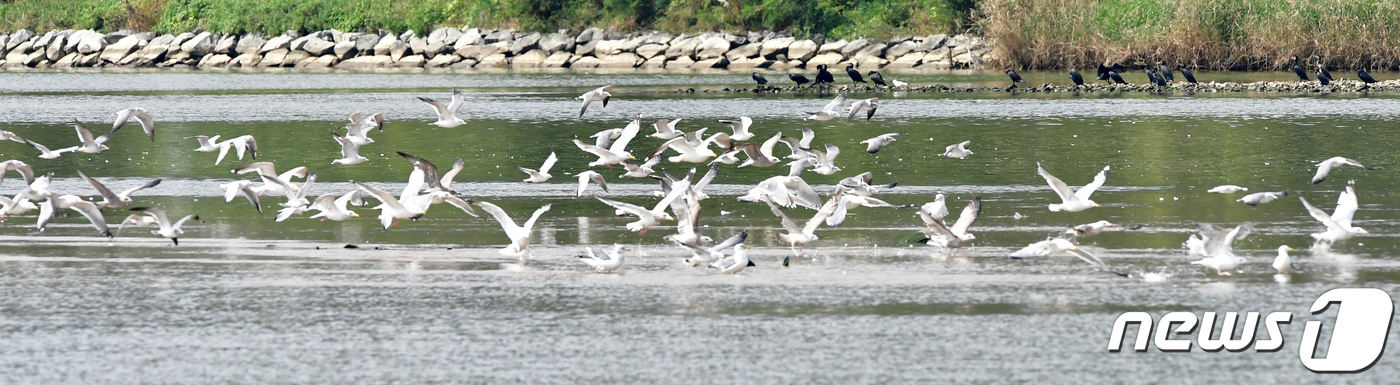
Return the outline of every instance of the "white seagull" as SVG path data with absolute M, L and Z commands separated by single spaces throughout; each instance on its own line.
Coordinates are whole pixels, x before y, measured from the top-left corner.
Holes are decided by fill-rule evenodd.
M 639 220 L 625 224 L 628 230 L 644 235 L 648 228 L 661 224 L 661 220 L 674 220 L 675 218 L 665 211 L 671 206 L 671 202 L 679 198 L 689 187 L 689 181 L 684 179 L 672 185 L 671 192 L 660 201 L 654 208 L 649 210 L 638 205 L 601 198 L 595 198 L 600 201 L 613 207 L 623 213 L 637 216 Z
M 219 150 L 220 148 L 218 140 L 221 135 L 208 136 L 199 135 L 195 136 L 184 137 L 185 140 L 192 139 L 196 139 L 200 146 L 193 151 L 200 152 L 213 152 Z
M 257 159 L 257 144 L 255 138 L 250 135 L 242 135 L 216 144 L 219 148 L 219 154 L 214 165 L 218 165 L 227 154 L 230 147 L 235 148 L 238 159 L 242 161 L 245 151 L 249 153 L 252 159 Z
M 918 214 L 927 227 L 923 231 L 927 236 L 919 241 L 930 246 L 935 246 L 947 249 L 951 252 L 956 249 L 969 245 L 976 237 L 967 231 L 980 215 L 981 203 L 980 197 L 974 197 L 963 210 L 957 222 L 951 227 L 946 227 L 936 218 L 932 214 L 921 209 Z
M 464 94 L 459 90 L 454 89 L 450 104 L 446 105 L 429 98 L 423 97 L 416 98 L 432 107 L 438 116 L 438 120 L 431 124 L 439 127 L 448 128 L 456 127 L 467 123 L 456 115 L 457 111 L 464 102 Z
M 1126 274 L 1117 272 L 1109 268 L 1106 263 L 1092 253 L 1079 249 L 1076 245 L 1069 241 L 1061 238 L 1056 238 L 1034 243 L 1010 255 L 1011 258 L 1018 259 L 1029 257 L 1040 257 L 1058 254 L 1071 254 L 1090 264 L 1101 268 L 1110 273 L 1121 276 L 1126 277 Z
M 130 210 L 143 212 L 155 219 L 159 226 L 159 230 L 153 230 L 152 234 L 159 235 L 163 237 L 170 238 L 174 244 L 178 246 L 178 238 L 184 231 L 180 228 L 187 220 L 198 220 L 200 215 L 196 214 L 187 215 L 172 224 L 163 209 L 153 207 L 135 207 Z
M 109 149 L 104 143 L 110 140 L 110 134 L 105 134 L 94 138 L 93 134 L 80 122 L 74 120 L 73 123 L 78 136 L 82 144 L 73 149 L 74 151 L 84 153 L 95 154 L 103 151 Z M 61 149 L 59 152 L 63 152 Z
M 764 199 L 765 203 L 769 205 L 772 212 L 781 219 L 782 224 L 787 233 L 778 233 L 778 239 L 785 244 L 789 244 L 794 253 L 800 256 L 807 255 L 798 248 L 811 244 L 820 238 L 814 233 L 820 225 L 835 211 L 843 195 L 843 191 L 838 189 L 835 195 L 830 198 L 804 226 L 800 227 L 775 204 L 772 199 Z
M 154 142 L 154 123 L 153 118 L 146 109 L 138 107 L 133 107 L 116 112 L 117 117 L 114 123 L 111 131 L 113 134 L 119 129 L 125 125 L 130 118 L 135 118 L 139 123 L 152 142 Z
M 1286 245 L 1283 245 L 1278 248 L 1278 254 L 1273 262 L 1271 266 L 1280 274 L 1290 274 L 1292 267 L 1292 260 L 1287 252 L 1295 250 Z
M 1245 203 L 1255 207 L 1259 204 L 1268 203 L 1288 195 L 1288 191 L 1282 191 L 1280 192 L 1262 192 L 1249 194 L 1237 200 L 1237 201 Z
M 1340 195 L 1333 213 L 1330 217 L 1324 212 L 1309 203 L 1306 199 L 1299 197 L 1310 215 L 1328 228 L 1324 232 L 1311 234 L 1314 239 L 1327 245 L 1340 240 L 1344 240 L 1360 234 L 1368 234 L 1367 230 L 1352 226 L 1353 216 L 1359 207 L 1355 187 L 1355 180 L 1350 180 L 1345 189 Z
M 323 218 L 322 220 L 343 221 L 352 218 L 356 218 L 360 216 L 356 213 L 348 208 L 348 204 L 352 203 L 363 206 L 364 202 L 360 190 L 354 190 L 339 196 L 332 194 L 325 194 L 318 197 L 308 208 L 320 211 L 311 216 L 310 219 Z
M 577 147 L 598 157 L 598 160 L 588 163 L 589 167 L 605 165 L 611 168 L 611 165 L 620 163 L 626 160 L 635 159 L 630 152 L 626 151 L 626 147 L 637 134 L 640 129 L 640 120 L 641 116 L 639 113 L 634 120 L 626 126 L 618 139 L 612 142 L 608 148 L 603 148 L 585 143 L 580 140 L 575 136 L 573 141 Z
M 522 167 L 517 167 L 517 169 L 528 174 L 529 178 L 522 180 L 527 183 L 542 183 L 554 177 L 548 172 L 558 160 L 556 153 L 552 152 L 549 156 L 538 170 L 530 169 Z
M 925 213 L 934 219 L 941 221 L 949 214 L 949 210 L 946 205 L 945 195 L 940 193 L 935 195 L 935 201 L 926 203 L 920 207 L 920 212 Z
M 974 154 L 969 148 L 971 141 L 965 141 L 963 142 L 947 146 L 944 153 L 941 156 L 950 158 L 963 159 L 970 155 Z
M 1059 204 L 1049 204 L 1048 209 L 1053 212 L 1065 211 L 1070 212 L 1076 212 L 1099 206 L 1095 202 L 1089 199 L 1090 195 L 1103 185 L 1106 180 L 1106 174 L 1111 167 L 1106 166 L 1096 175 L 1093 181 L 1076 191 L 1072 191 L 1064 182 L 1049 173 L 1037 161 L 1037 172 L 1047 181 L 1049 185 L 1059 196 L 1063 202 Z
M 1343 157 L 1334 157 L 1315 164 L 1318 169 L 1311 181 L 1311 183 L 1316 184 L 1321 182 L 1326 179 L 1333 168 L 1338 166 L 1349 165 L 1364 168 L 1370 170 L 1374 168 L 1365 166 L 1355 160 Z
M 576 175 L 579 181 L 576 197 L 581 197 L 587 187 L 589 179 L 591 180 L 600 187 L 603 191 L 608 192 L 607 184 L 602 175 L 594 171 L 589 170 Z
M 674 120 L 661 119 L 652 125 L 656 131 L 654 134 L 649 135 L 649 137 L 664 140 L 669 140 L 683 135 L 686 133 L 676 130 L 676 126 L 682 119 L 679 118 Z
M 387 229 L 395 224 L 400 219 L 407 219 L 416 220 L 425 214 L 426 208 L 418 205 L 418 194 L 424 182 L 425 174 L 421 169 L 415 168 L 410 175 L 409 180 L 400 197 L 396 198 L 386 192 L 360 182 L 352 182 L 363 191 L 381 202 L 376 208 L 381 211 L 378 217 L 383 228 Z
M 729 136 L 731 140 L 738 141 L 745 141 L 753 138 L 755 136 L 749 130 L 753 122 L 750 117 L 740 117 L 738 121 L 732 120 L 718 120 L 719 123 L 725 124 L 731 127 L 733 134 Z
M 868 139 L 859 143 L 867 145 L 867 152 L 872 154 L 880 151 L 885 146 L 897 140 L 894 138 L 901 136 L 903 132 L 897 132 L 895 133 L 891 133 L 883 134 L 873 138 Z
M 1207 192 L 1209 193 L 1222 194 L 1232 194 L 1240 192 L 1248 191 L 1248 188 L 1238 186 L 1234 185 L 1222 185 L 1209 189 Z
M 683 262 L 693 267 L 698 266 L 703 263 L 713 263 L 721 260 L 725 258 L 724 252 L 744 242 L 748 234 L 748 230 L 744 230 L 740 233 L 732 236 L 719 244 L 708 247 L 708 248 L 685 243 L 677 242 L 678 245 L 692 249 L 693 257 L 684 259 Z
M 1248 262 L 1247 260 L 1234 254 L 1232 250 L 1232 242 L 1237 239 L 1245 239 L 1254 229 L 1252 224 L 1244 223 L 1228 231 L 1218 226 L 1209 224 L 1200 224 L 1200 230 L 1203 240 L 1195 242 L 1198 249 L 1191 247 L 1193 241 L 1187 240 L 1188 247 L 1205 258 L 1190 263 L 1206 266 L 1217 270 L 1217 275 L 1232 275 L 1231 270 L 1236 268 L 1240 265 Z M 1192 239 L 1196 239 L 1193 234 Z
M 848 122 L 860 112 L 866 112 L 867 122 L 872 118 L 876 110 L 879 106 L 879 98 L 870 98 L 868 99 L 858 100 L 852 104 L 846 117 L 846 122 Z
M 0 163 L 0 182 L 3 182 L 6 174 L 10 171 L 15 171 L 20 174 L 25 181 L 25 185 L 32 184 L 34 181 L 35 177 L 31 166 L 20 160 L 8 160 Z
M 158 178 L 149 181 L 143 184 L 130 188 L 119 193 L 114 193 L 101 183 L 85 174 L 80 168 L 78 172 L 81 177 L 95 188 L 104 200 L 95 203 L 101 209 L 122 207 L 133 201 L 130 194 L 140 190 L 156 186 L 160 184 L 162 180 Z
M 241 195 L 253 205 L 261 215 L 262 211 L 260 204 L 259 194 L 253 190 L 251 181 L 245 180 L 237 180 L 229 183 L 218 185 L 225 190 L 225 194 L 226 202 L 231 202 L 236 197 Z
M 591 247 L 586 247 L 587 256 L 578 256 L 582 261 L 594 269 L 598 273 L 610 273 L 621 267 L 625 259 L 621 252 L 623 246 L 615 244 L 611 250 L 607 251 L 604 258 L 597 256 Z
M 807 117 L 803 120 L 808 120 L 827 121 L 842 115 L 838 110 L 845 101 L 846 97 L 844 93 L 840 93 L 820 111 L 814 112 L 809 112 Z
M 79 197 L 75 195 L 61 195 L 44 201 L 39 205 L 40 211 L 37 228 L 41 231 L 45 229 L 48 223 L 53 217 L 57 209 L 71 209 L 79 213 L 90 221 L 93 226 L 103 235 L 109 238 L 113 236 L 106 223 L 100 209 L 95 204 L 83 200 Z
M 290 185 L 293 177 L 307 178 L 309 174 L 309 170 L 304 166 L 295 167 L 285 172 L 278 174 L 275 169 L 275 165 L 271 162 L 254 162 L 229 171 L 233 174 L 243 174 L 255 172 L 259 175 L 278 179 L 286 184 L 270 183 L 265 180 L 262 186 L 254 187 L 251 189 L 259 195 L 285 195 L 286 191 L 285 186 Z
M 75 151 L 78 147 L 77 146 L 58 149 L 57 151 L 51 150 L 47 147 L 31 140 L 26 139 L 26 143 L 35 148 L 41 151 L 39 158 L 44 159 L 56 159 L 60 157 L 62 153 Z
M 606 107 L 610 99 L 611 85 L 607 85 L 587 92 L 576 98 L 575 100 L 582 100 L 582 105 L 578 117 L 581 118 L 588 107 L 593 101 L 601 101 L 603 107 Z
M 542 214 L 550 210 L 551 205 L 547 204 L 536 210 L 528 220 L 522 226 L 518 226 L 501 208 L 491 203 L 482 201 L 475 203 L 494 217 L 502 227 L 507 236 L 511 239 L 511 243 L 499 251 L 501 255 L 512 256 L 518 256 L 522 262 L 528 258 L 534 258 L 529 253 L 527 248 L 531 240 L 531 232 L 535 223 Z
M 736 274 L 750 266 L 756 266 L 747 255 L 746 246 L 743 244 L 734 245 L 734 251 L 732 256 L 715 262 L 713 266 L 720 269 L 723 274 Z
M 1096 222 L 1071 227 L 1064 232 L 1067 235 L 1083 238 L 1093 237 L 1108 229 L 1122 229 L 1122 227 L 1105 220 L 1101 220 Z
M 346 136 L 342 136 L 332 130 L 330 133 L 335 141 L 340 145 L 341 158 L 332 161 L 332 165 L 353 165 L 369 161 L 369 159 L 359 154 L 360 144 Z

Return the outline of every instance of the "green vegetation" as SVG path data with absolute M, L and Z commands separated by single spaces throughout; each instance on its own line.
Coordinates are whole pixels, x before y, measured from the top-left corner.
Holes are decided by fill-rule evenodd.
M 979 27 L 1006 54 L 999 56 L 1002 65 L 1035 68 L 1089 67 L 1103 61 L 1139 64 L 1163 60 L 1197 68 L 1245 70 L 1286 68 L 1292 55 L 1304 58 L 1322 56 L 1332 68 L 1355 68 L 1358 64 L 1390 69 L 1400 64 L 1400 42 L 1388 38 L 1400 30 L 1400 2 L 1385 0 L 1187 0 L 1172 2 L 1141 0 L 982 0 L 979 5 Z
M 536 31 L 573 30 L 594 27 L 623 31 L 654 29 L 675 33 L 714 30 L 719 31 L 788 30 L 799 36 L 818 34 L 839 38 L 964 31 L 969 23 L 974 0 L 726 0 L 728 4 L 715 0 L 264 0 L 0 0 L 0 17 L 6 30 L 29 28 L 39 31 L 67 28 L 109 30 L 123 29 L 152 30 L 163 33 L 182 32 L 198 28 L 216 32 L 278 34 L 286 30 L 312 31 L 333 28 L 346 31 L 403 30 L 428 31 L 440 26 L 497 26 Z

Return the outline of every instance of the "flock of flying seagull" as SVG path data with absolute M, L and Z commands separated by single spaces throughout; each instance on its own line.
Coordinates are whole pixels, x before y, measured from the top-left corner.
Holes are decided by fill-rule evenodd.
M 730 127 L 732 132 L 681 131 L 678 120 L 660 120 L 650 125 L 656 132 L 647 136 L 664 141 L 657 149 L 635 155 L 627 148 L 645 126 L 639 113 L 625 127 L 603 130 L 591 136 L 592 144 L 574 136 L 575 147 L 596 157 L 587 167 L 621 165 L 624 178 L 652 178 L 660 181 L 659 201 L 649 207 L 594 196 L 620 216 L 636 216 L 625 228 L 641 235 L 667 221 L 676 221 L 676 232 L 663 238 L 692 252 L 684 261 L 692 266 L 707 264 L 731 275 L 753 265 L 746 252 L 747 229 L 716 243 L 698 227 L 701 202 L 709 197 L 704 190 L 717 176 L 722 165 L 753 167 L 788 166 L 788 172 L 760 182 L 737 200 L 766 203 L 786 231 L 776 237 L 799 257 L 820 239 L 817 233 L 821 225 L 840 226 L 849 211 L 862 207 L 900 207 L 874 197 L 882 190 L 896 187 L 896 183 L 874 184 L 871 171 L 844 178 L 826 200 L 800 177 L 807 170 L 827 176 L 842 171 L 835 163 L 841 149 L 831 143 L 814 149 L 815 132 L 803 127 L 799 138 L 776 133 L 757 143 L 751 117 L 717 121 Z M 233 174 L 257 174 L 261 181 L 238 180 L 220 185 L 228 203 L 242 196 L 261 214 L 265 196 L 285 196 L 275 220 L 279 222 L 313 211 L 312 219 L 342 221 L 360 217 L 350 206 L 363 206 L 365 195 L 380 202 L 378 218 L 383 229 L 424 216 L 431 205 L 447 203 L 477 218 L 476 205 L 496 219 L 511 242 L 499 253 L 528 260 L 533 224 L 552 207 L 545 203 L 521 225 L 493 203 L 463 198 L 450 185 L 466 164 L 458 157 L 449 171 L 442 173 L 428 160 L 403 152 L 397 153 L 414 166 L 399 196 L 353 180 L 356 190 L 308 198 L 317 176 L 302 165 L 279 174 L 272 162 L 253 162 L 231 170 Z M 0 162 L 0 183 L 8 171 L 17 171 L 27 184 L 14 198 L 0 197 L 0 218 L 38 210 L 38 228 L 42 231 L 59 209 L 71 209 L 86 217 L 103 236 L 113 237 L 102 212 L 132 204 L 132 193 L 160 184 L 160 178 L 115 193 L 79 169 L 78 173 L 103 199 L 95 202 L 49 188 L 54 174 L 36 175 L 32 167 L 19 159 Z M 944 221 L 949 212 L 943 193 L 916 211 L 925 225 L 922 242 L 951 255 L 977 238 L 969 231 L 981 213 L 981 197 L 972 198 L 951 225 Z M 1232 241 L 1246 237 L 1253 229 L 1249 223 L 1229 229 L 1202 224 L 1199 238 L 1193 234 L 1185 243 L 1189 253 L 1203 258 L 1192 263 L 1214 268 L 1219 275 L 1228 275 L 1246 260 L 1230 251 Z M 81 144 L 55 150 L 0 129 L 0 139 L 29 144 L 40 151 L 40 159 L 55 159 L 68 152 L 100 153 L 118 130 L 134 117 L 154 143 L 154 118 L 145 108 L 119 110 L 110 133 L 95 137 L 80 121 L 72 122 Z M 1104 220 L 1069 228 L 1064 236 L 1037 242 L 1009 255 L 1014 258 L 1070 254 L 1111 273 L 1123 276 L 1095 255 L 1079 248 L 1074 240 L 1124 228 Z M 1311 235 L 1323 246 L 1367 232 L 1350 224 L 1357 207 L 1355 181 L 1348 181 L 1331 216 L 1300 198 L 1310 215 L 1328 227 L 1326 231 Z M 332 165 L 354 165 L 369 160 L 358 154 L 360 147 L 375 142 L 367 135 L 384 129 L 385 116 L 354 113 L 347 124 L 329 133 L 341 147 L 341 156 Z M 1111 167 L 1105 166 L 1087 185 L 1074 190 L 1037 163 L 1037 171 L 1062 201 L 1048 206 L 1051 212 L 1079 212 L 1099 206 L 1089 197 L 1105 183 Z M 200 217 L 193 213 L 173 222 L 160 207 L 137 207 L 119 226 L 156 226 L 152 233 L 177 243 L 184 223 Z M 232 147 L 238 159 L 257 158 L 257 141 L 249 134 L 220 141 L 218 135 L 185 137 L 199 141 L 195 152 L 219 152 L 214 164 L 220 164 Z M 846 100 L 844 91 L 819 111 L 807 113 L 806 119 L 823 121 L 845 116 L 847 122 L 863 111 L 868 121 L 879 106 L 878 98 L 857 100 L 843 110 Z M 436 111 L 435 126 L 449 128 L 467 124 L 457 114 L 465 95 L 456 89 L 449 104 L 418 97 Z M 611 272 L 623 266 L 623 249 L 617 246 L 600 254 L 588 247 L 582 260 L 599 273 Z M 694 167 L 683 178 L 652 170 L 664 160 L 673 163 L 708 163 L 708 171 L 698 179 Z M 559 157 L 552 152 L 538 169 L 516 167 L 527 176 L 525 183 L 546 183 Z M 577 197 L 583 197 L 590 182 L 607 192 L 607 180 L 598 171 L 588 170 L 574 174 L 578 181 Z M 614 90 L 606 85 L 579 96 L 581 117 L 594 101 L 606 106 Z M 1339 165 L 1366 167 L 1354 160 L 1338 157 L 1321 162 L 1312 183 L 1321 183 Z M 868 153 L 875 154 L 902 135 L 896 131 L 862 141 Z M 1288 192 L 1257 192 L 1238 200 L 1253 206 L 1285 197 Z M 973 155 L 969 140 L 947 146 L 941 157 L 960 159 Z M 1287 246 L 1281 246 L 1274 267 L 1283 275 L 1291 269 Z M 798 206 L 816 211 L 801 226 L 792 216 Z M 1235 194 L 1249 189 L 1227 185 L 1214 188 L 1209 193 Z M 783 159 L 774 153 L 780 142 L 790 150 Z M 882 82 L 878 73 L 872 72 L 871 79 Z

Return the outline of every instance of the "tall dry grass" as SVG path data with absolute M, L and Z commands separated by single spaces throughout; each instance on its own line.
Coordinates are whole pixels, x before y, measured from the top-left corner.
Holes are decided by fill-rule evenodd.
M 1292 55 L 1313 60 L 1320 56 L 1332 68 L 1354 68 L 1361 64 L 1376 68 L 1396 68 L 1400 63 L 1400 2 L 1368 0 L 1184 0 L 1173 2 L 1136 0 L 983 0 L 979 5 L 979 26 L 1001 51 L 994 65 L 1033 68 L 1092 67 L 1101 62 L 1118 62 L 1134 66 L 1162 60 L 1191 67 L 1218 70 L 1285 70 Z

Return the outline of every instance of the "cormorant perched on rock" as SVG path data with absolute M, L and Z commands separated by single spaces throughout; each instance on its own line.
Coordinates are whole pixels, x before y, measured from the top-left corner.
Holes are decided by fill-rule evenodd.
M 1326 76 L 1330 80 L 1334 80 L 1334 79 L 1330 72 L 1327 68 L 1323 57 L 1319 56 L 1318 61 L 1319 72 Z
M 1147 76 L 1148 76 L 1149 82 L 1154 84 L 1160 87 L 1166 87 L 1167 83 L 1161 76 L 1156 73 L 1150 68 L 1145 68 L 1144 70 Z
M 1323 71 L 1323 67 L 1319 66 L 1315 74 L 1320 84 L 1325 86 L 1330 84 L 1331 80 Z
M 1358 66 L 1357 70 L 1358 78 L 1367 84 L 1376 83 L 1377 81 L 1368 73 L 1364 70 L 1364 66 Z
M 1304 68 L 1299 65 L 1298 58 L 1295 54 L 1291 59 L 1292 68 L 1295 73 L 1300 79 L 1300 81 L 1310 81 Z
M 828 70 L 829 67 L 826 65 L 817 65 L 818 73 L 815 80 L 814 84 L 830 83 L 834 83 L 834 77 Z
M 1117 63 L 1115 63 L 1110 66 L 1105 66 L 1101 63 L 1099 63 L 1097 71 L 1097 80 L 1102 80 L 1107 81 L 1111 78 L 1109 74 L 1111 72 L 1121 73 L 1125 71 L 1124 67 Z
M 1078 86 L 1083 86 L 1083 78 L 1081 74 L 1074 68 L 1069 69 L 1069 74 L 1072 81 Z
M 803 75 L 799 74 L 791 73 L 788 76 L 790 80 L 794 82 L 799 86 L 810 82 L 810 80 Z
M 1188 69 L 1183 66 L 1179 66 L 1179 70 L 1187 81 L 1192 84 L 1197 84 L 1197 80 L 1195 79 L 1193 74 Z
M 883 86 L 888 86 L 884 80 L 881 74 L 877 71 L 869 71 L 867 75 L 869 76 L 871 82 Z
M 768 83 L 768 80 L 762 75 L 756 72 L 752 72 L 750 77 L 760 85 L 764 85 Z
M 1119 74 L 1118 72 L 1114 71 L 1108 71 L 1106 75 L 1112 79 L 1114 83 L 1119 84 L 1128 84 L 1124 80 Z
M 848 76 L 852 79 L 853 83 L 864 83 L 866 82 L 858 71 L 854 69 L 854 64 L 848 63 L 845 69 Z
M 1166 65 L 1164 61 L 1158 60 L 1158 71 L 1160 76 L 1164 77 L 1165 81 L 1174 82 L 1174 77 L 1172 71 L 1170 67 Z
M 1016 73 L 1012 68 L 1008 68 L 1004 71 L 1013 83 L 1020 82 L 1025 82 L 1018 73 Z

